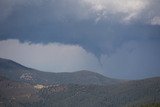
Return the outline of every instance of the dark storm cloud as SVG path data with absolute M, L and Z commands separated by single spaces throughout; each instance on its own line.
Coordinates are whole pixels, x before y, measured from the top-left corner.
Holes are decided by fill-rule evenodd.
M 33 43 L 41 43 L 46 44 L 50 42 L 56 42 L 64 44 L 78 45 L 83 48 L 88 52 L 91 52 L 96 55 L 99 59 L 103 59 L 102 65 L 107 67 L 104 67 L 104 71 L 109 73 L 113 76 L 121 77 L 128 69 L 128 67 L 125 69 L 121 69 L 121 76 L 116 75 L 118 69 L 112 69 L 116 61 L 116 66 L 120 66 L 123 59 L 117 62 L 115 59 L 118 57 L 123 57 L 127 59 L 129 58 L 122 56 L 123 52 L 119 51 L 119 49 L 126 49 L 124 44 L 129 44 L 134 46 L 133 41 L 140 46 L 142 41 L 143 43 L 142 48 L 134 49 L 137 53 L 145 48 L 145 44 L 150 46 L 147 51 L 151 54 L 146 55 L 143 59 L 154 56 L 156 56 L 153 61 L 158 65 L 159 62 L 155 59 L 160 57 L 156 53 L 149 52 L 152 49 L 157 50 L 158 54 L 160 51 L 160 44 L 152 45 L 155 42 L 160 42 L 160 16 L 159 9 L 160 0 L 113 0 L 115 1 L 107 0 L 48 0 L 1 0 L 0 2 L 0 39 L 18 39 L 22 41 L 29 41 Z M 130 59 L 129 62 L 140 62 L 138 58 L 144 55 L 146 51 L 141 51 L 143 54 L 136 54 L 135 60 Z M 143 69 L 136 64 L 135 69 L 143 73 L 147 69 Z M 150 71 L 154 68 L 153 64 L 148 64 L 147 62 L 149 68 L 153 68 Z M 129 68 L 133 70 L 133 65 Z M 133 55 L 126 54 L 131 57 Z M 156 74 L 159 69 L 157 67 Z M 132 74 L 135 71 L 131 70 Z M 132 77 L 137 77 L 136 74 Z M 103 57 L 103 55 L 108 57 Z M 108 59 L 106 58 L 111 57 Z M 110 67 L 107 66 L 110 65 Z
M 106 55 L 102 55 L 101 60 L 103 65 L 103 69 L 107 71 L 106 74 L 115 78 L 116 77 L 130 79 L 138 79 L 150 76 L 152 77 L 160 75 L 160 42 L 158 41 L 151 41 L 145 40 L 147 41 L 131 41 L 127 43 L 125 43 L 120 47 L 117 49 L 115 53 L 110 56 Z
M 2 39 L 12 38 L 16 38 L 22 40 L 28 40 L 34 42 L 60 42 L 70 44 L 79 44 L 84 47 L 84 48 L 97 54 L 101 54 L 101 52 L 111 51 L 123 42 L 132 39 L 140 39 L 150 37 L 157 37 L 160 33 L 159 27 L 146 25 L 144 23 L 136 24 L 140 22 L 136 22 L 129 25 L 123 24 L 123 22 L 127 21 L 126 23 L 134 18 L 138 20 L 137 18 L 140 17 L 140 13 L 144 13 L 146 16 L 146 11 L 150 10 L 148 14 L 150 15 L 150 19 L 146 19 L 146 23 L 153 21 L 154 25 L 158 19 L 153 17 L 158 14 L 159 6 L 157 5 L 158 1 L 153 2 L 149 1 L 139 0 L 127 2 L 128 6 L 123 5 L 126 1 L 126 0 L 111 2 L 108 0 L 101 0 L 97 1 L 85 0 L 80 1 L 70 0 L 42 0 L 38 1 L 34 0 L 1 0 L 0 12 L 1 16 L 0 18 L 1 22 L 0 29 L 1 32 L 0 37 Z M 143 16 L 140 18 L 144 20 Z M 119 22 L 118 24 L 117 19 Z

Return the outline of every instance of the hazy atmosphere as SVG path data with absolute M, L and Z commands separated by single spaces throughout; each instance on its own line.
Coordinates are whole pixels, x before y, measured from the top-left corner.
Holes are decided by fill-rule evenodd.
M 82 70 L 88 70 L 103 74 L 108 77 L 124 79 L 140 79 L 149 77 L 160 76 L 160 5 L 160 0 L 0 0 L 0 57 L 10 59 L 28 67 L 34 68 L 39 70 L 53 72 L 70 72 Z

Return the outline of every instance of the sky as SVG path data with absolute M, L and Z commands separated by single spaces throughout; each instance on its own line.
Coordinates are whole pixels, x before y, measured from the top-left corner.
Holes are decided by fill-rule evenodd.
M 103 74 L 108 77 L 124 79 L 139 79 L 157 76 L 160 76 L 160 5 L 160 0 L 86 0 L 16 0 L 0 0 L 0 57 L 10 59 L 29 67 L 44 71 L 55 72 L 70 72 L 82 70 L 89 70 Z

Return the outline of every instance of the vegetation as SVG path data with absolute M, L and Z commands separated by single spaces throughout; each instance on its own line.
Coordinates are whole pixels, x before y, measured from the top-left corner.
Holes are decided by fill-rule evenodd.
M 142 80 L 130 81 L 125 81 L 117 82 L 117 80 L 108 78 L 96 73 L 91 72 L 87 71 L 81 71 L 74 73 L 68 74 L 70 73 L 57 73 L 59 74 L 51 73 L 46 73 L 31 69 L 25 67 L 9 60 L 0 60 L 0 107 L 159 107 L 160 103 L 160 77 L 151 78 Z M 57 81 L 61 81 L 58 84 Z M 71 82 L 75 80 L 77 82 Z M 111 81 L 111 84 L 107 83 Z M 47 81 L 44 80 L 47 79 Z
M 43 85 L 43 87 L 39 89 L 35 88 L 36 84 L 30 84 L 22 82 L 18 82 L 12 81 L 3 77 L 0 77 L 0 105 L 6 107 L 11 107 L 9 106 L 18 107 L 76 107 L 129 107 L 155 107 L 159 106 L 159 103 L 153 103 L 155 102 L 159 102 L 160 100 L 160 82 L 159 84 L 160 78 L 154 78 L 136 81 L 132 81 L 124 83 L 117 85 L 104 86 L 94 85 L 77 85 L 73 84 L 67 85 L 58 84 L 50 85 Z M 150 103 L 152 104 L 147 104 Z M 146 104 L 148 105 L 143 105 Z M 138 106 L 141 105 L 143 106 Z
M 154 103 L 150 104 L 143 105 L 140 107 L 160 107 L 160 103 Z

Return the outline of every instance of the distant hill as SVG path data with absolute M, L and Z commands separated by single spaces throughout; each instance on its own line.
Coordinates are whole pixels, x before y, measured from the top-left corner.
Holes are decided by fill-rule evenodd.
M 33 86 L 33 85 L 27 83 L 19 82 L 12 81 L 2 76 L 0 76 L 0 107 L 21 107 L 21 103 L 31 103 L 36 102 L 41 100 L 37 93 L 37 91 Z
M 76 85 L 72 84 L 68 85 L 58 85 L 60 84 L 51 85 L 29 84 L 30 83 L 18 82 L 12 81 L 4 77 L 0 77 L 0 107 L 153 107 L 159 107 L 160 99 L 160 78 L 153 78 L 137 81 L 132 81 L 125 83 L 124 83 L 117 85 L 104 86 L 94 85 Z
M 160 100 L 160 77 L 157 77 L 139 80 L 129 81 L 125 81 L 113 79 L 109 78 L 97 73 L 89 71 L 80 71 L 69 73 L 54 73 L 44 72 L 29 68 L 23 66 L 13 61 L 5 59 L 0 59 L 0 107 L 147 107 L 151 106 L 155 107 L 159 106 Z
M 73 85 L 67 85 L 64 89 L 63 91 L 55 92 L 54 93 L 55 86 L 46 88 L 40 91 L 42 97 L 45 99 L 44 102 L 39 103 L 35 103 L 35 105 L 37 105 L 41 107 L 41 105 L 48 107 L 139 107 L 144 104 L 152 103 L 156 103 L 160 102 L 160 78 L 156 77 L 158 78 L 153 78 L 136 81 L 131 81 L 127 83 L 123 83 L 118 85 L 106 86 L 89 85 L 85 86 Z
M 110 85 L 119 83 L 124 82 L 121 80 L 113 79 L 109 78 L 97 73 L 89 71 L 84 70 L 76 72 L 68 73 L 58 73 L 44 72 L 29 68 L 28 68 L 17 63 L 13 61 L 6 59 L 4 59 L 0 58 L 0 75 L 4 76 L 12 80 L 17 81 L 21 81 L 31 83 L 49 84 L 75 84 L 86 85 L 90 84 L 101 85 Z

